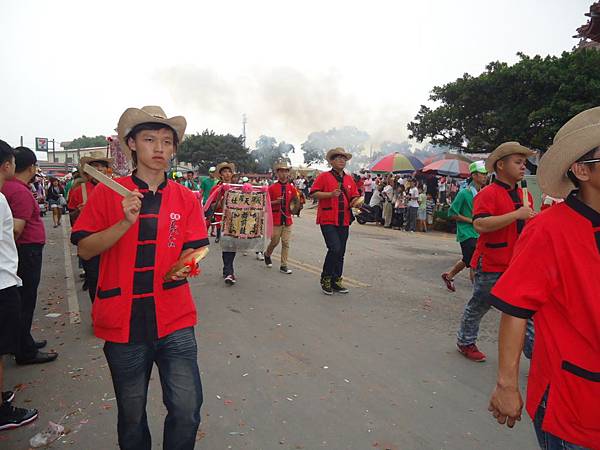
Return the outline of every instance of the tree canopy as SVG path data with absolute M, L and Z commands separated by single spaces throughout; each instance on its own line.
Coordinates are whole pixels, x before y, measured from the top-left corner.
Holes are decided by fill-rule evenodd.
M 230 134 L 225 135 L 217 134 L 213 131 L 205 130 L 200 134 L 196 134 L 186 137 L 178 147 L 177 154 L 179 160 L 190 163 L 201 171 L 206 172 L 211 166 L 215 166 L 219 163 L 225 161 L 234 163 L 238 171 L 251 171 L 255 170 L 256 163 L 252 158 L 248 150 L 244 145 L 242 136 L 237 137 Z
M 88 137 L 84 135 L 80 137 L 73 140 L 70 144 L 65 147 L 67 149 L 77 149 L 94 147 L 98 147 L 107 146 L 106 136 L 100 135 L 93 137 Z
M 519 53 L 520 60 L 512 66 L 502 62 L 491 62 L 480 76 L 474 77 L 468 74 L 446 85 L 433 88 L 429 100 L 436 103 L 435 107 L 422 105 L 414 120 L 408 124 L 410 136 L 420 142 L 428 138 L 433 145 L 444 145 L 474 153 L 491 151 L 500 144 L 507 141 L 517 141 L 531 148 L 545 150 L 550 145 L 555 134 L 564 123 L 579 112 L 597 105 L 600 97 L 600 51 L 592 49 L 583 49 L 564 53 L 560 56 L 532 57 Z
M 263 135 L 256 141 L 256 149 L 251 152 L 251 156 L 256 162 L 258 171 L 263 172 L 267 172 L 272 169 L 273 166 L 276 161 L 284 159 L 290 162 L 289 153 L 293 153 L 295 149 L 293 145 L 289 144 L 284 141 L 279 142 L 273 137 Z
M 333 128 L 327 131 L 312 132 L 301 146 L 304 153 L 304 162 L 308 165 L 325 161 L 326 152 L 330 149 L 337 147 L 342 147 L 347 151 L 351 153 L 356 153 L 360 152 L 364 149 L 364 145 L 370 137 L 368 133 L 353 126 L 348 126 L 340 128 Z

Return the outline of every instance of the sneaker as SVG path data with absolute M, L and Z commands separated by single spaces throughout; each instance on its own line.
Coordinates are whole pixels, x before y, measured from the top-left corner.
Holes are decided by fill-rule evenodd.
M 265 259 L 263 252 L 256 252 L 256 256 L 257 260 L 262 261 L 266 260 Z
M 486 355 L 478 349 L 476 345 L 474 344 L 467 345 L 463 345 L 457 344 L 458 350 L 461 354 L 463 354 L 466 358 L 475 362 L 482 362 L 486 361 Z
M 333 293 L 332 285 L 331 281 L 331 277 L 323 277 L 321 280 L 321 284 L 322 292 L 327 295 L 332 295 Z
M 227 275 L 225 278 L 225 283 L 230 286 L 235 284 L 236 282 L 235 276 L 233 275 Z
M 338 293 L 345 294 L 349 293 L 348 289 L 342 285 L 342 281 L 343 281 L 342 277 L 338 277 L 333 281 L 332 286 L 333 291 Z
M 279 271 L 285 274 L 292 274 L 292 270 L 290 269 L 286 266 L 281 266 Z
M 214 242 L 217 243 L 219 243 L 220 239 L 219 237 L 216 237 Z
M 7 403 L 5 403 L 0 406 L 0 430 L 13 429 L 28 424 L 38 418 L 38 411 L 35 409 L 29 409 L 17 408 Z
M 267 267 L 271 268 L 272 266 L 272 261 L 270 256 L 264 256 L 264 261 Z
M 15 393 L 12 391 L 6 391 L 1 393 L 1 399 L 0 404 L 3 403 L 10 403 L 14 400 L 15 396 Z

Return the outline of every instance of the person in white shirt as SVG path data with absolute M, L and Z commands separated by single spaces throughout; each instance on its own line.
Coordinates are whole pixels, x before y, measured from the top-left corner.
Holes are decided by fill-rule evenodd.
M 417 187 L 416 182 L 413 182 L 409 185 L 411 186 L 408 192 L 408 199 L 409 197 L 408 206 L 408 215 L 407 226 L 406 231 L 415 232 L 416 230 L 417 214 L 419 206 L 418 198 L 419 196 L 419 191 Z
M 17 276 L 18 262 L 18 254 L 14 238 L 14 226 L 12 212 L 4 195 L 0 192 L 0 390 L 1 394 L 0 403 L 0 430 L 16 428 L 34 421 L 38 416 L 38 411 L 34 409 L 26 409 L 14 407 L 11 403 L 15 396 L 14 392 L 3 390 L 4 373 L 3 354 L 17 354 L 19 342 L 21 303 L 18 287 L 22 285 L 21 279 Z M 0 140 L 0 189 L 5 181 L 13 177 L 15 172 L 15 160 L 13 150 L 6 142 Z
M 393 198 L 394 194 L 393 183 L 393 177 L 388 177 L 387 182 L 382 191 L 383 209 L 384 227 L 391 228 L 391 225 L 393 213 Z

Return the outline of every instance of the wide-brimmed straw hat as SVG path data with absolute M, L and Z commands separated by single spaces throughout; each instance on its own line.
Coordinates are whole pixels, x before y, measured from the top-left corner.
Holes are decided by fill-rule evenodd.
M 135 126 L 145 123 L 154 123 L 163 124 L 171 128 L 175 131 L 179 144 L 183 140 L 187 123 L 185 118 L 182 116 L 167 117 L 163 109 L 159 106 L 145 106 L 140 109 L 136 108 L 129 108 L 124 111 L 119 120 L 117 128 L 118 135 L 121 147 L 130 157 L 131 151 L 127 144 L 127 137 Z
M 216 172 L 220 177 L 222 169 L 229 168 L 234 174 L 235 172 L 235 166 L 233 163 L 225 162 L 220 162 L 216 167 Z
M 542 192 L 552 197 L 559 198 L 566 198 L 570 192 L 576 188 L 567 175 L 570 166 L 588 152 L 600 145 L 600 107 L 594 107 L 576 115 L 560 128 L 554 138 L 553 143 L 541 159 L 537 171 L 537 179 Z
M 513 141 L 509 141 L 501 144 L 490 154 L 486 161 L 485 166 L 488 172 L 495 172 L 495 163 L 501 159 L 507 156 L 514 154 L 520 154 L 529 157 L 535 155 L 535 152 L 517 142 Z
M 344 156 L 348 161 L 352 158 L 352 154 L 345 151 L 346 150 L 340 147 L 336 147 L 338 148 L 331 149 L 327 152 L 326 156 L 326 160 L 330 162 L 334 157 L 340 155 Z
M 84 174 L 84 167 L 86 164 L 90 164 L 93 162 L 103 162 L 109 167 L 111 166 L 113 162 L 113 158 L 105 157 L 101 157 L 85 156 L 79 159 L 79 168 L 78 170 L 80 174 Z
M 279 160 L 275 162 L 273 166 L 273 169 L 275 172 L 280 169 L 289 170 L 291 170 L 291 166 L 289 164 L 287 160 Z

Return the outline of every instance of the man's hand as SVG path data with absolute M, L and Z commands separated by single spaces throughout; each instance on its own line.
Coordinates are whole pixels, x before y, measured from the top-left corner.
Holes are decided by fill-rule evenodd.
M 516 216 L 517 220 L 528 220 L 532 218 L 536 215 L 535 211 L 530 208 L 527 206 L 523 206 L 516 210 Z
M 122 204 L 123 210 L 125 217 L 125 221 L 130 224 L 134 224 L 137 220 L 142 206 L 141 199 L 143 198 L 143 194 L 141 194 L 137 189 L 122 200 Z
M 523 404 L 522 398 L 518 388 L 518 386 L 507 387 L 497 384 L 492 394 L 488 409 L 500 424 L 505 424 L 510 428 L 514 427 L 516 421 L 520 421 Z
M 341 195 L 341 190 L 339 189 L 335 189 L 335 190 L 331 192 L 331 198 L 338 197 Z

